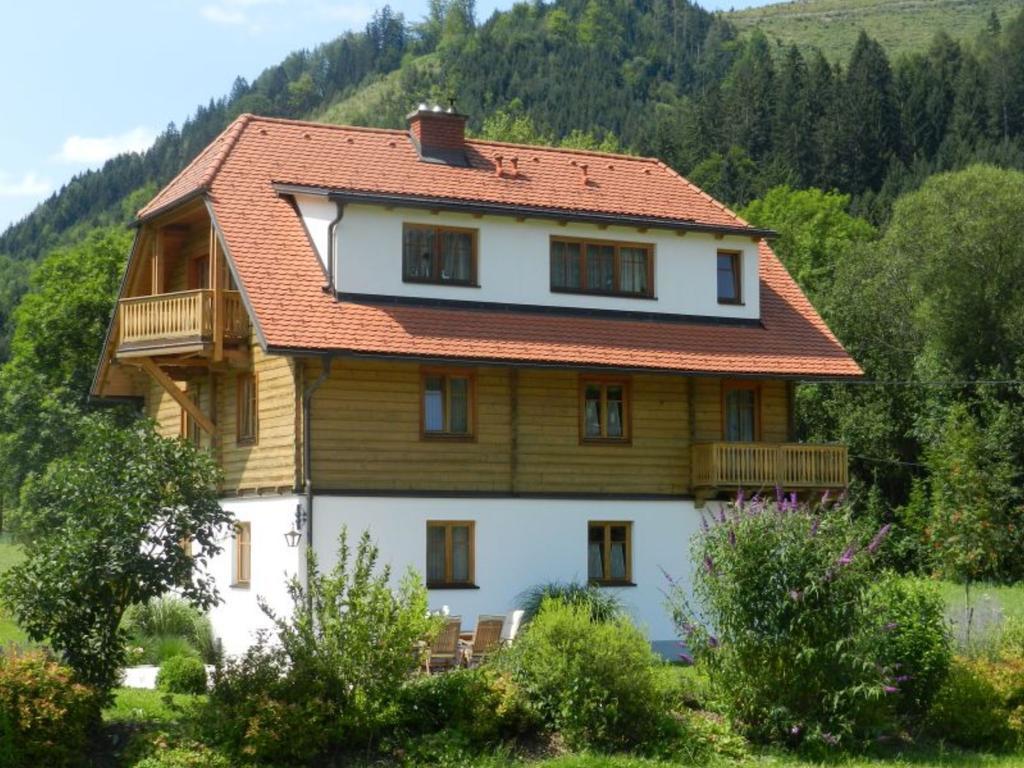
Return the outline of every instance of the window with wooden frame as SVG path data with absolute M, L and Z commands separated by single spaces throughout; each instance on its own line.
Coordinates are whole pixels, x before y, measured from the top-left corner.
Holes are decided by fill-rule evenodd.
M 552 237 L 550 243 L 550 289 L 555 292 L 586 293 L 627 297 L 654 298 L 653 245 L 645 244 Z
M 421 435 L 426 438 L 456 438 L 467 439 L 472 438 L 474 431 L 475 407 L 475 378 L 470 372 L 438 371 L 423 371 L 421 377 Z
M 248 586 L 251 579 L 251 524 L 247 522 L 237 523 L 235 529 L 233 586 Z
M 758 440 L 760 436 L 760 387 L 756 382 L 734 381 L 723 382 L 722 391 L 723 434 L 725 441 L 744 442 L 753 442 Z
M 628 442 L 630 438 L 630 411 L 628 382 L 624 380 L 582 379 L 580 383 L 580 439 L 584 442 L 604 442 L 619 443 Z
M 719 304 L 742 304 L 742 280 L 741 263 L 742 253 L 733 251 L 717 251 L 717 298 Z
M 632 584 L 632 522 L 605 522 L 588 523 L 588 577 L 590 582 L 597 584 Z
M 236 410 L 237 418 L 237 432 L 236 436 L 238 445 L 255 445 L 258 440 L 258 383 L 256 373 L 240 373 L 237 378 Z
M 454 588 L 474 586 L 475 546 L 474 540 L 475 526 L 474 521 L 427 521 L 426 579 L 428 588 Z
M 197 448 L 201 447 L 202 439 L 202 429 L 193 417 L 183 407 L 181 410 L 181 418 L 180 433 L 181 437 Z M 202 408 L 201 385 L 197 383 L 193 383 L 188 386 L 186 395 L 197 407 Z
M 193 541 L 191 537 L 185 536 L 179 541 L 179 545 L 186 556 L 191 557 L 193 556 Z
M 476 286 L 477 282 L 477 230 L 418 224 L 403 224 L 403 258 L 402 277 L 404 282 L 416 282 L 449 285 Z

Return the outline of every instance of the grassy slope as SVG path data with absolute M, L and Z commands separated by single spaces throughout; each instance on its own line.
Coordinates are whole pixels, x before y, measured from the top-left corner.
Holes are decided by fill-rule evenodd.
M 802 47 L 819 47 L 832 60 L 846 62 L 861 29 L 880 41 L 894 59 L 896 54 L 925 50 L 936 31 L 944 30 L 954 37 L 971 40 L 984 28 L 993 9 L 1004 24 L 1020 10 L 1020 0 L 796 0 L 788 2 L 731 12 L 728 17 L 743 30 L 759 26 L 773 42 L 778 40 L 787 46 L 794 43 Z
M 432 78 L 438 67 L 438 57 L 434 54 L 428 54 L 411 60 L 389 74 L 379 77 L 364 85 L 349 96 L 315 111 L 308 118 L 314 121 L 345 125 L 355 125 L 381 127 L 393 127 L 391 117 L 396 114 L 403 116 L 414 106 L 406 101 L 402 83 L 406 68 L 411 68 L 417 77 Z
M 0 611 L 0 647 L 10 642 L 25 643 L 27 639 L 24 634 L 10 618 Z M 0 537 L 0 573 L 1 573 L 22 559 L 22 555 L 20 548 L 11 543 L 4 537 Z

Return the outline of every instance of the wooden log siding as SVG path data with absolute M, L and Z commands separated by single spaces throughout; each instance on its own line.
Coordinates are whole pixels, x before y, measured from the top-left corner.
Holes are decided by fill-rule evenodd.
M 298 409 L 294 371 L 295 361 L 290 358 L 265 356 L 257 344 L 252 344 L 252 357 L 259 384 L 259 438 L 257 443 L 239 446 L 236 439 L 237 421 L 237 372 L 216 373 L 214 377 L 216 396 L 216 446 L 207 435 L 202 438 L 204 447 L 212 447 L 224 472 L 223 491 L 230 494 L 290 489 L 298 483 L 297 447 L 300 436 L 297 430 Z M 176 437 L 180 434 L 181 408 L 156 382 L 151 381 L 145 396 L 145 414 L 156 421 L 158 432 L 167 437 Z M 210 413 L 208 376 L 197 379 L 201 384 L 203 413 Z

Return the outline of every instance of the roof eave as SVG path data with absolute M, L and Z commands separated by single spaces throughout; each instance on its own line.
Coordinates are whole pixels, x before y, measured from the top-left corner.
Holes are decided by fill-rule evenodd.
M 323 196 L 346 202 L 430 209 L 440 209 L 462 213 L 518 216 L 563 221 L 574 221 L 607 225 L 631 226 L 738 236 L 771 240 L 778 236 L 774 230 L 742 226 L 717 225 L 681 219 L 615 214 L 597 211 L 585 211 L 462 200 L 457 198 L 375 193 L 341 188 L 334 188 L 274 182 L 272 187 L 280 194 L 302 194 Z

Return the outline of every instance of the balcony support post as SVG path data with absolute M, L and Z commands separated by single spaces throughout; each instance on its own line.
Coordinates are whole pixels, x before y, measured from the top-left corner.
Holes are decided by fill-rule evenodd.
M 213 437 L 215 433 L 215 425 L 202 411 L 198 404 L 188 397 L 162 369 L 149 357 L 138 358 L 138 365 L 158 383 L 162 386 L 165 391 L 193 418 L 197 425 Z
M 210 285 L 213 291 L 212 317 L 213 321 L 213 339 L 212 362 L 222 362 L 224 355 L 224 320 L 223 267 L 219 239 L 211 222 L 210 233 L 210 255 L 209 264 L 211 272 L 210 277 Z

